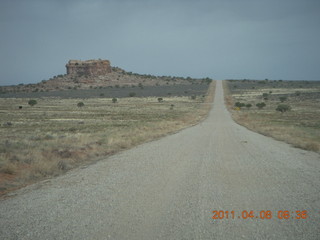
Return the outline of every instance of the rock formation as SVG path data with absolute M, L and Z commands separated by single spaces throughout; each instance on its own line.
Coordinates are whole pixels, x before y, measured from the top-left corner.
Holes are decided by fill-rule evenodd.
M 75 60 L 70 60 L 66 65 L 68 75 L 82 75 L 95 76 L 104 75 L 108 73 L 111 73 L 111 68 L 110 61 L 106 60 L 89 60 L 85 61 Z

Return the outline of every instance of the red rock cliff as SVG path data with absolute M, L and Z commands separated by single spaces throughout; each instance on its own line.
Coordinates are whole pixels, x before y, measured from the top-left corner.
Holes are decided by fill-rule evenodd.
M 75 60 L 70 60 L 66 65 L 68 75 L 92 75 L 96 76 L 100 75 L 104 75 L 111 72 L 111 68 L 110 61 L 106 60 L 89 60 L 85 61 Z

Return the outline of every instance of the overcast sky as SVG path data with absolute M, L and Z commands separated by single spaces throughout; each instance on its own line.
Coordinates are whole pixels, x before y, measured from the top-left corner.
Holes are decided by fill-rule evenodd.
M 120 67 L 128 71 L 147 74 L 192 77 L 210 77 L 215 79 L 242 78 L 258 79 L 313 80 L 320 80 L 320 0 L 314 0 L 0 0 L 0 85 L 6 85 L 24 83 L 35 83 L 53 76 L 66 73 L 65 65 L 69 59 L 107 59 L 111 61 L 111 65 Z

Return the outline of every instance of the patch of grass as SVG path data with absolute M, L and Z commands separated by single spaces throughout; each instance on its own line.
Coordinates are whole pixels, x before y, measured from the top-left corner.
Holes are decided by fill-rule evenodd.
M 320 81 L 315 81 L 307 83 L 303 81 L 269 81 L 262 84 L 258 81 L 248 81 L 224 81 L 224 87 L 226 99 L 226 103 L 235 121 L 249 129 L 285 142 L 292 144 L 293 146 L 308 150 L 318 152 L 320 151 L 320 123 L 319 125 L 320 113 L 319 105 L 320 97 Z M 233 103 L 241 101 L 252 104 L 254 106 L 261 101 L 262 93 L 273 89 L 268 98 L 268 102 L 263 109 L 253 108 L 244 110 L 234 111 L 233 107 Z M 237 83 L 237 89 L 232 88 L 235 83 Z M 281 104 L 285 100 L 287 104 Z
M 207 96 L 198 95 L 195 100 L 187 96 L 179 97 L 165 97 L 165 101 L 160 104 L 156 97 L 135 98 L 131 97 L 123 98 L 115 104 L 111 98 L 66 99 L 54 98 L 46 98 L 36 99 L 38 103 L 36 107 L 25 107 L 28 103 L 22 98 L 0 98 L 0 132 L 1 136 L 0 145 L 0 189 L 6 190 L 22 186 L 27 183 L 31 183 L 41 179 L 62 174 L 70 169 L 96 160 L 117 152 L 180 130 L 200 122 L 207 114 L 211 106 L 209 103 L 213 101 L 215 81 L 209 87 Z M 85 107 L 78 107 L 78 102 L 85 102 Z M 4 123 L 12 122 L 10 128 Z M 18 106 L 24 106 L 19 110 Z

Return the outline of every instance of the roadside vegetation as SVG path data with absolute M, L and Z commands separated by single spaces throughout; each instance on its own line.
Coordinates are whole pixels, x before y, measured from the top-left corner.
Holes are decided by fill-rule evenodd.
M 75 167 L 91 163 L 117 152 L 134 147 L 139 144 L 156 139 L 195 124 L 204 119 L 209 111 L 211 105 L 206 103 L 212 102 L 215 86 L 215 81 L 207 85 L 207 91 L 198 94 L 191 91 L 193 95 L 177 96 L 169 95 L 165 91 L 162 97 L 145 97 L 129 96 L 120 98 L 112 97 L 76 98 L 58 98 L 46 97 L 29 99 L 25 98 L 0 98 L 0 194 L 4 193 L 42 179 L 59 175 Z
M 249 129 L 274 138 L 291 144 L 296 147 L 316 152 L 320 151 L 320 91 L 320 81 L 287 81 L 277 80 L 273 81 L 268 79 L 262 81 L 252 80 L 230 80 L 224 81 L 224 88 L 226 99 L 226 103 L 235 121 Z

